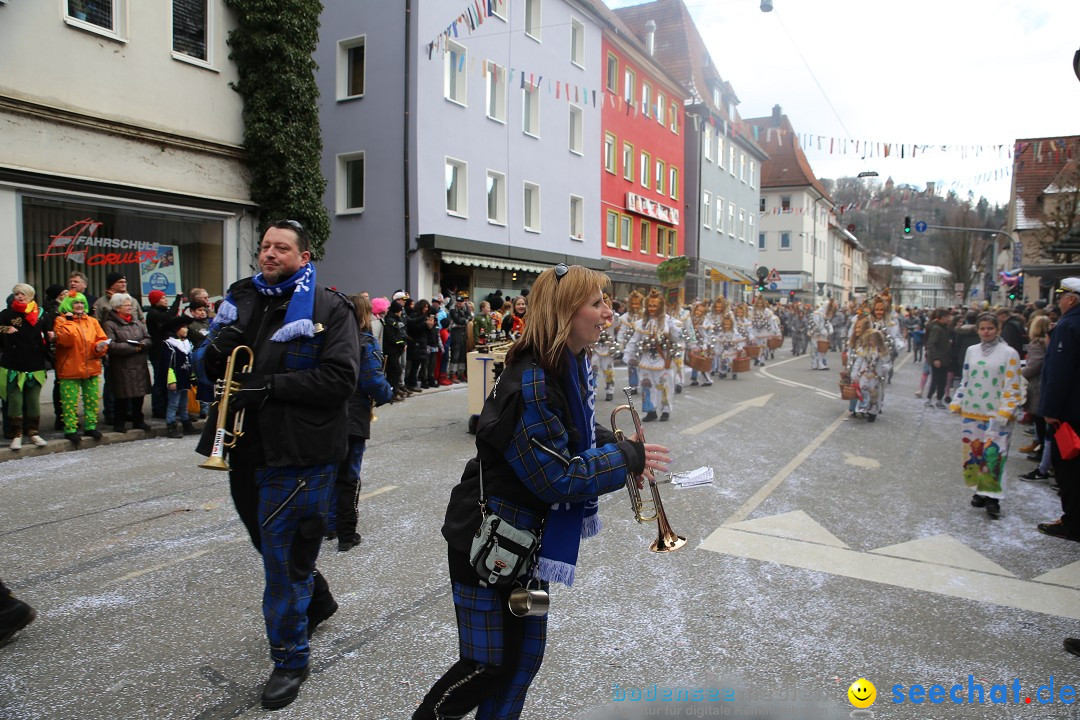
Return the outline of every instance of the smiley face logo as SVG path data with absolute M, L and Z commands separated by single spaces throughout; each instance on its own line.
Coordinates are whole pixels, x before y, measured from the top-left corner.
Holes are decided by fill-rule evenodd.
M 859 678 L 848 688 L 848 699 L 855 708 L 863 709 L 870 707 L 876 701 L 876 689 L 874 685 L 864 678 Z

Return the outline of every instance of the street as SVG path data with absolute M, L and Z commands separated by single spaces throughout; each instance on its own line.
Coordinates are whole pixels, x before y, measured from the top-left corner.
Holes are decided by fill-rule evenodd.
M 546 659 L 527 700 L 523 717 L 548 720 L 646 716 L 663 703 L 629 699 L 652 688 L 729 688 L 735 692 L 728 709 L 772 706 L 783 717 L 848 717 L 848 685 L 863 676 L 877 686 L 876 716 L 901 718 L 1078 717 L 1070 704 L 1039 705 L 1037 686 L 1074 684 L 1080 660 L 1062 651 L 1062 638 L 1080 634 L 1080 545 L 1039 534 L 1034 525 L 1060 515 L 1059 499 L 1048 485 L 1015 480 L 1032 466 L 1016 448 L 1029 442 L 1019 426 L 1013 434 L 1001 520 L 971 507 L 961 479 L 959 419 L 914 397 L 921 369 L 903 354 L 876 424 L 850 418 L 838 394 L 836 372 L 810 372 L 807 356 L 792 358 L 787 344 L 766 367 L 676 395 L 671 422 L 645 424 L 648 439 L 671 447 L 674 472 L 712 467 L 713 485 L 660 488 L 670 523 L 689 542 L 674 554 L 649 553 L 656 526 L 634 523 L 625 491 L 601 498 L 602 533 L 582 545 L 576 586 L 554 588 Z M 269 715 L 258 706 L 261 687 L 271 669 L 261 613 L 262 566 L 232 508 L 225 473 L 202 470 L 191 438 L 154 439 L 0 463 L 0 576 L 40 617 L 0 651 L 0 718 L 244 718 Z M 457 653 L 456 629 L 440 529 L 449 491 L 472 453 L 464 385 L 379 408 L 365 457 L 360 512 L 361 545 L 346 554 L 324 542 L 319 564 L 342 607 L 312 639 L 313 672 L 296 701 L 274 718 L 406 718 Z M 893 686 L 963 684 L 965 704 L 895 704 Z M 987 705 L 966 702 L 970 675 L 987 690 Z M 988 705 L 995 683 L 1009 686 L 1008 705 Z M 605 425 L 621 394 L 613 402 L 597 401 L 597 420 Z M 1014 678 L 1022 690 L 1013 703 Z

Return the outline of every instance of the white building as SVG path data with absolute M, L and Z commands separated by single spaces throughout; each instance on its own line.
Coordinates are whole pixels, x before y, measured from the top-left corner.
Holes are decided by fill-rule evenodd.
M 3 151 L 0 155 L 0 254 L 15 261 L 0 264 L 0 287 L 9 288 L 16 281 L 28 282 L 40 291 L 51 283 L 65 284 L 71 270 L 87 273 L 93 294 L 103 293 L 106 273 L 121 272 L 128 276 L 130 293 L 143 297 L 154 287 L 173 295 L 177 288 L 206 287 L 212 296 L 222 294 L 229 280 L 248 273 L 256 219 L 242 157 L 241 98 L 229 85 L 238 79 L 225 41 L 234 19 L 222 0 L 185 3 L 124 0 L 64 0 L 60 2 L 0 2 L 0 124 L 3 128 Z

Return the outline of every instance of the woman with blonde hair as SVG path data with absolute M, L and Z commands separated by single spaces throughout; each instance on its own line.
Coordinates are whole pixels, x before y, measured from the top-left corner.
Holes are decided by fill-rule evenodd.
M 1040 458 L 1040 464 L 1036 469 L 1019 476 L 1024 480 L 1047 480 L 1051 454 L 1050 446 L 1053 436 L 1048 432 L 1044 417 L 1037 414 L 1039 408 L 1041 379 L 1050 331 L 1050 318 L 1044 314 L 1032 318 L 1028 331 L 1029 341 L 1027 348 L 1026 364 L 1021 371 L 1027 386 L 1027 399 L 1024 407 L 1032 416 L 1036 434 L 1032 443 L 1018 449 L 1022 453 L 1028 453 L 1029 457 Z
M 584 267 L 560 264 L 541 273 L 532 287 L 528 324 L 507 354 L 505 368 L 484 404 L 476 430 L 476 455 L 466 466 L 460 483 L 452 491 L 442 532 L 448 543 L 449 568 L 460 639 L 460 657 L 433 686 L 413 716 L 414 720 L 463 717 L 477 707 L 476 720 L 519 718 L 529 686 L 542 664 L 547 634 L 547 615 L 516 615 L 508 605 L 511 591 L 526 584 L 547 591 L 550 582 L 573 584 L 580 541 L 599 532 L 598 495 L 623 489 L 627 474 L 640 477 L 666 468 L 668 449 L 632 438 L 615 443 L 613 434 L 593 421 L 595 387 L 590 373 L 588 351 L 613 313 L 602 298 L 607 276 Z M 519 562 L 503 575 L 479 573 L 472 551 L 481 528 L 497 524 L 541 540 L 537 550 L 522 549 Z

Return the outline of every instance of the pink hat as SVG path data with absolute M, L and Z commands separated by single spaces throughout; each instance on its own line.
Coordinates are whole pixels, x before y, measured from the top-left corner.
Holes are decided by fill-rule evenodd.
M 386 312 L 391 302 L 384 297 L 376 297 L 371 299 L 372 311 L 375 316 L 380 316 Z

